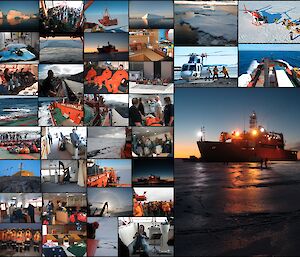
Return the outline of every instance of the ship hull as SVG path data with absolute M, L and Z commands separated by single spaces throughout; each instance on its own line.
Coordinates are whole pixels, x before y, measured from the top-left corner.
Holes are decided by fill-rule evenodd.
M 111 26 L 118 25 L 118 20 L 116 19 L 109 20 L 107 19 L 100 19 L 99 22 L 101 24 L 104 26 L 108 26 L 106 27 Z
M 231 143 L 222 142 L 202 141 L 198 141 L 197 143 L 201 156 L 201 160 L 209 162 L 259 162 L 266 159 L 276 161 L 297 161 L 297 151 L 293 151 L 276 148 L 271 148 L 259 146 L 253 147 L 254 148 L 244 147 Z
M 107 49 L 99 48 L 97 49 L 99 54 L 100 54 L 115 53 L 119 51 L 115 49 Z

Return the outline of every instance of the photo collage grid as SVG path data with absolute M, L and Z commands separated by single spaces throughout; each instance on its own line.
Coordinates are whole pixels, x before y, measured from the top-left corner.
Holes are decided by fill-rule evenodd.
M 0 249 L 0 256 L 156 256 L 162 255 L 174 256 L 176 220 L 174 213 L 174 157 L 187 157 L 188 149 L 174 144 L 174 125 L 177 121 L 174 111 L 177 96 L 190 90 L 200 97 L 205 90 L 249 90 L 237 88 L 270 87 L 294 88 L 300 86 L 299 54 L 300 28 L 298 1 L 285 1 L 290 8 L 277 1 L 112 0 L 23 0 L 0 1 Z M 202 126 L 199 135 L 201 142 L 205 135 L 205 130 Z M 188 133 L 189 125 L 185 124 L 184 130 Z M 176 155 L 177 148 L 182 152 Z M 187 104 L 193 110 L 192 103 Z M 191 154 L 190 159 L 197 158 Z

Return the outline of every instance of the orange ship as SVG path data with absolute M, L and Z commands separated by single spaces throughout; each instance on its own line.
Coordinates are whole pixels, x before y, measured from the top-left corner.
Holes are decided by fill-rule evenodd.
M 102 19 L 99 19 L 99 23 L 103 25 L 104 26 L 111 26 L 118 25 L 118 20 L 116 19 L 111 19 L 109 13 L 108 14 L 108 9 L 106 8 Z

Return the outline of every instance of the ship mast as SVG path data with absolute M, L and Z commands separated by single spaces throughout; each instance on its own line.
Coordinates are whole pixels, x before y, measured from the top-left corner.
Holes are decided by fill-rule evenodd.
M 109 15 L 107 7 L 104 12 L 103 18 L 104 17 L 108 17 L 109 19 Z
M 249 126 L 250 124 L 250 130 L 258 128 L 257 127 L 257 116 L 255 112 L 253 110 L 253 112 L 250 117 Z

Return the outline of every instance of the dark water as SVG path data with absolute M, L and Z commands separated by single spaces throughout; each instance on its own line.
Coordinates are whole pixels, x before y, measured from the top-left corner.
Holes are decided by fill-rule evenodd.
M 128 52 L 119 52 L 117 53 L 100 54 L 96 53 L 84 53 L 84 60 L 87 61 L 97 62 L 98 61 L 128 61 L 129 56 Z
M 173 28 L 173 19 L 171 18 L 165 18 L 163 19 L 153 19 L 149 20 L 141 19 L 130 19 L 129 24 L 130 28 L 132 29 L 149 28 L 164 29 Z
M 298 243 L 300 239 L 300 162 L 271 162 L 269 169 L 260 169 L 260 165 L 256 163 L 230 163 L 226 166 L 222 163 L 211 163 L 187 162 L 177 159 L 175 163 L 176 213 L 176 251 L 179 256 L 187 255 L 208 256 L 268 256 L 272 255 L 283 256 L 297 255 L 300 249 Z
M 280 59 L 285 61 L 289 63 L 291 65 L 295 67 L 300 67 L 300 57 L 299 52 L 295 51 L 240 51 L 239 54 L 239 75 L 246 73 L 248 69 L 252 62 L 252 61 L 256 60 L 259 62 L 264 58 Z
M 5 99 L 1 98 L 0 101 L 0 119 L 2 119 L 17 116 L 32 114 L 36 114 L 37 112 L 37 98 L 27 98 L 29 99 L 23 98 L 20 99 L 16 98 L 7 98 Z
M 0 19 L 0 31 L 4 31 L 11 32 L 11 31 L 15 32 L 24 31 L 28 32 L 39 31 L 39 20 L 37 17 L 36 19 L 22 20 L 18 20 L 16 19 L 12 21 L 14 22 L 9 22 L 5 19 Z

